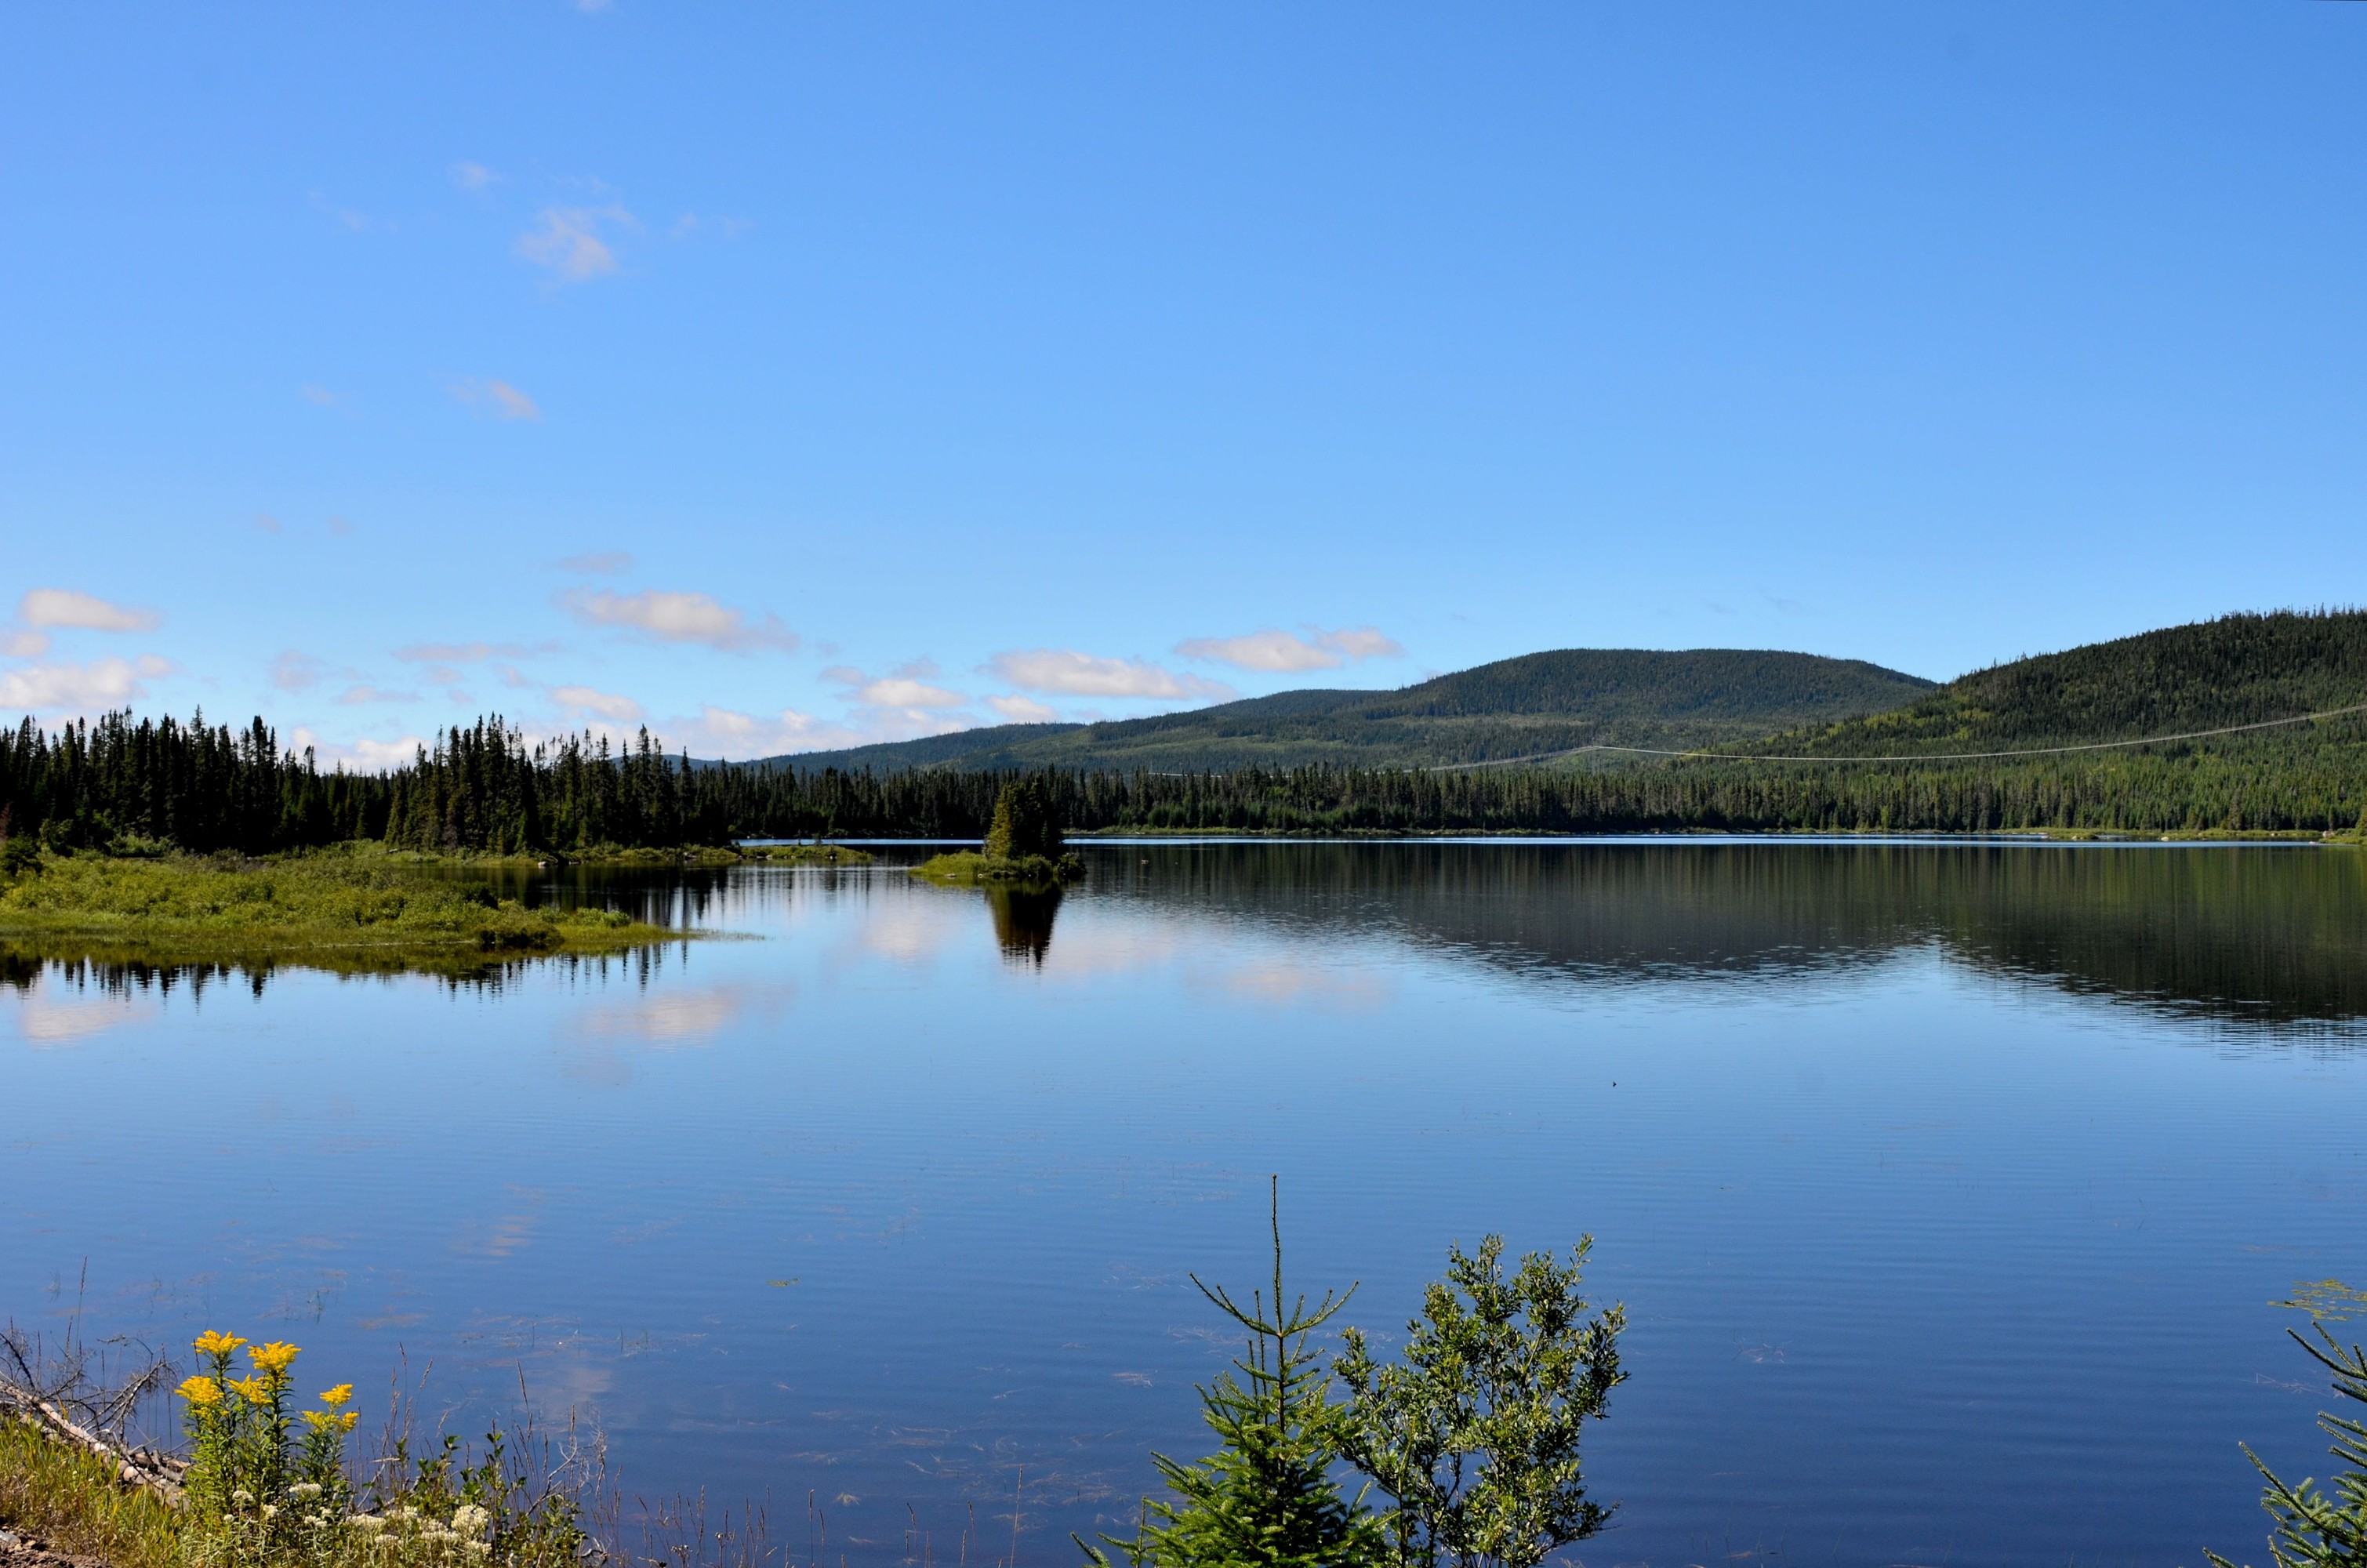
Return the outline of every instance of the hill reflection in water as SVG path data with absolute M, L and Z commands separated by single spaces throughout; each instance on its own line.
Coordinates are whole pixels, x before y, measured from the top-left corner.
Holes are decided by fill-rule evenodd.
M 1831 976 L 1929 948 L 1979 972 L 2243 1029 L 2316 1034 L 2367 1018 L 2367 854 L 2349 849 L 2255 845 L 2115 845 L 1636 840 L 1546 842 L 1326 843 L 1259 841 L 1088 844 L 1090 879 L 1070 896 L 1083 919 L 1095 906 L 1306 941 L 1393 941 L 1536 986 L 1686 985 Z M 504 897 L 618 908 L 660 926 L 734 930 L 768 925 L 771 905 L 789 898 L 864 899 L 913 893 L 892 852 L 873 870 L 517 868 L 446 873 L 491 879 Z M 0 944 L 0 986 L 26 990 L 51 964 L 74 984 L 117 993 L 232 986 L 258 994 L 283 964 L 128 962 Z M 1063 892 L 997 888 L 925 891 L 978 908 L 980 933 L 1021 969 L 1059 968 L 1052 939 Z M 556 966 L 647 986 L 682 949 L 661 947 L 617 957 L 503 958 L 436 978 L 454 989 L 498 990 L 532 970 Z M 931 926 L 928 941 L 964 942 L 958 921 Z
M 1096 858 L 1093 893 L 1318 934 L 1342 927 L 1372 928 L 1542 984 L 1685 983 L 1826 973 L 1883 962 L 1909 947 L 1934 946 L 1980 972 L 2047 983 L 2185 1016 L 2272 1027 L 2350 1022 L 2367 1013 L 2367 853 L 2293 847 L 1773 843 L 1694 840 L 1511 844 L 1479 842 L 1400 845 L 1243 843 L 1142 846 Z

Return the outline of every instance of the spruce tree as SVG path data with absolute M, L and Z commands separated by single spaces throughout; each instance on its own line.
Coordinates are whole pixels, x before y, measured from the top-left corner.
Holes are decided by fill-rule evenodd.
M 1381 1523 L 1356 1500 L 1342 1500 L 1332 1474 L 1342 1460 L 1342 1411 L 1329 1399 L 1331 1373 L 1308 1342 L 1312 1333 L 1343 1307 L 1348 1297 L 1327 1295 L 1310 1310 L 1303 1294 L 1285 1308 L 1277 1183 L 1273 1194 L 1274 1270 L 1271 1303 L 1257 1291 L 1246 1311 L 1223 1289 L 1191 1278 L 1210 1303 L 1249 1332 L 1247 1355 L 1201 1392 L 1205 1420 L 1221 1442 L 1214 1455 L 1189 1465 L 1155 1453 L 1151 1458 L 1173 1496 L 1144 1500 L 1142 1519 L 1133 1540 L 1102 1538 L 1135 1568 L 1377 1568 L 1388 1551 Z M 1093 1568 L 1114 1568 L 1110 1552 L 1076 1538 Z
M 2321 1412 L 2318 1425 L 2335 1440 L 2329 1451 L 2344 1467 L 2331 1477 L 2332 1497 L 2320 1490 L 2312 1477 L 2291 1484 L 2275 1474 L 2247 1446 L 2245 1451 L 2268 1483 L 2261 1501 L 2274 1526 L 2269 1543 L 2271 1559 L 2281 1568 L 2355 1568 L 2367 1563 L 2367 1423 Z M 2314 1326 L 2323 1348 L 2288 1331 L 2332 1376 L 2334 1389 L 2343 1398 L 2367 1405 L 2367 1352 L 2355 1343 L 2346 1350 L 2319 1322 Z M 2235 1568 L 2226 1559 L 2208 1551 L 2204 1555 L 2218 1568 Z M 2339 1293 L 2357 1295 L 2336 1286 Z

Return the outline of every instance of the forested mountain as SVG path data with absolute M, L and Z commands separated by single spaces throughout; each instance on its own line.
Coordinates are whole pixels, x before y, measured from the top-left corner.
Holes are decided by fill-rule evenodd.
M 1527 654 L 1387 692 L 1304 689 L 1183 713 L 1082 726 L 1000 726 L 908 742 L 768 759 L 775 765 L 889 770 L 916 767 L 1105 769 L 1196 772 L 1250 767 L 1431 765 L 1509 759 L 1599 743 L 1680 748 L 1744 743 L 1776 730 L 1882 712 L 1931 691 L 1933 682 L 1863 662 L 1783 651 L 1572 649 Z
M 2261 722 L 2367 703 L 2367 611 L 2241 614 L 2013 661 L 1970 673 L 1895 710 L 1778 735 L 1750 750 L 1776 754 L 1863 756 L 2010 750 L 2160 736 Z

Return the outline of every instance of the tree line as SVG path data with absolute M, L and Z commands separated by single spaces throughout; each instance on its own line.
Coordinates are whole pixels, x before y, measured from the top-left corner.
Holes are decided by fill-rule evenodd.
M 2345 829 L 2367 824 L 2367 750 L 2357 723 L 2125 752 L 1963 762 L 1676 761 L 1614 770 L 1364 768 L 1320 765 L 1174 773 L 1048 769 L 863 771 L 701 762 L 668 751 L 645 730 L 622 745 L 591 734 L 533 741 L 496 715 L 439 733 L 408 762 L 377 773 L 321 767 L 312 752 L 289 750 L 259 717 L 243 729 L 121 712 L 46 731 L 28 719 L 0 736 L 0 838 L 28 837 L 55 849 L 159 847 L 262 853 L 361 839 L 406 849 L 512 853 L 722 843 L 736 838 L 888 837 L 975 839 L 984 834 L 1003 785 L 1024 779 L 1042 790 L 1066 829 L 1329 833 L 1887 830 L 1963 832 L 2058 828 L 2127 831 Z

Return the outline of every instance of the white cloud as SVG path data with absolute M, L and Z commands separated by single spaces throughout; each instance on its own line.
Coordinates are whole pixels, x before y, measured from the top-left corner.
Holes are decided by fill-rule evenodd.
M 481 191 L 500 182 L 502 176 L 496 172 L 483 165 L 471 161 L 462 160 L 452 164 L 449 172 L 453 182 L 459 188 L 470 191 Z
M 1319 635 L 1318 641 L 1355 660 L 1384 657 L 1402 657 L 1405 651 L 1401 645 L 1372 627 L 1344 628 Z
M 271 668 L 271 683 L 277 689 L 292 692 L 308 690 L 322 680 L 323 660 L 290 649 L 274 660 Z
M 551 688 L 549 694 L 551 698 L 572 712 L 595 714 L 618 723 L 631 723 L 642 717 L 643 710 L 638 703 L 624 695 L 604 693 L 587 686 L 573 685 Z
M 308 401 L 321 407 L 334 410 L 344 408 L 345 400 L 343 396 L 316 384 L 306 383 L 300 386 L 300 396 Z
M 710 705 L 705 705 L 697 719 L 675 719 L 662 727 L 670 742 L 687 747 L 694 755 L 742 761 L 798 751 L 831 749 L 865 744 L 886 737 L 828 722 L 794 709 L 784 709 L 768 718 Z
M 310 200 L 317 210 L 333 217 L 350 231 L 362 232 L 379 226 L 368 215 L 358 210 L 335 204 L 316 189 L 310 193 Z M 393 224 L 389 223 L 383 226 L 391 229 Z
M 554 563 L 559 570 L 586 575 L 612 575 L 628 570 L 632 567 L 634 557 L 623 549 L 583 553 L 563 558 Z
M 47 633 L 37 630 L 0 630 L 0 657 L 16 658 L 34 658 L 49 650 L 51 641 Z
M 317 761 L 323 766 L 345 765 L 350 770 L 376 773 L 410 765 L 426 743 L 418 736 L 406 736 L 390 742 L 363 739 L 347 745 L 323 742 L 311 729 L 300 727 L 293 731 L 289 745 L 300 754 L 307 749 L 313 750 Z
M 552 644 L 531 649 L 516 644 L 493 644 L 479 641 L 464 644 L 425 643 L 411 645 L 396 650 L 394 656 L 397 660 L 411 662 L 439 664 L 475 662 L 498 656 L 504 658 L 524 658 L 557 650 Z M 447 675 L 432 675 L 430 679 L 444 680 Z
M 174 666 L 160 658 L 146 654 L 132 661 L 113 656 L 84 664 L 38 665 L 0 674 L 0 708 L 24 712 L 91 711 L 119 707 L 146 695 L 143 682 L 171 673 Z
M 26 626 L 36 627 L 76 627 L 112 632 L 128 632 L 150 629 L 161 623 L 162 615 L 153 610 L 119 606 L 91 595 L 70 590 L 44 588 L 29 591 L 19 601 L 17 617 Z
M 723 605 L 708 594 L 690 592 L 648 591 L 626 596 L 604 591 L 588 594 L 577 589 L 559 595 L 560 605 L 589 624 L 630 629 L 663 642 L 696 642 L 727 651 L 749 651 L 762 647 L 793 651 L 798 637 L 772 614 L 753 621 L 744 612 Z
M 1010 694 L 986 697 L 986 705 L 1002 717 L 1014 723 L 1048 723 L 1056 721 L 1059 716 L 1054 708 L 1022 695 Z
M 545 208 L 537 217 L 538 227 L 521 236 L 516 244 L 517 254 L 546 268 L 562 282 L 582 282 L 614 274 L 618 268 L 615 254 L 600 231 L 606 226 L 635 227 L 637 222 L 624 208 L 613 205 L 601 208 Z
M 1030 691 L 1104 697 L 1224 700 L 1238 695 L 1231 688 L 1191 674 L 1178 674 L 1142 660 L 1101 657 L 1066 649 L 1014 650 L 995 655 L 989 665 L 992 673 L 1011 684 Z
M 482 380 L 470 379 L 457 384 L 449 389 L 456 399 L 471 407 L 486 412 L 498 421 L 540 421 L 539 409 L 531 397 L 509 383 L 491 378 Z
M 366 683 L 357 683 L 349 686 L 334 700 L 341 705 L 357 705 L 375 703 L 399 703 L 419 701 L 418 694 L 411 692 L 389 691 Z
M 1247 670 L 1279 672 L 1336 668 L 1349 661 L 1371 658 L 1402 656 L 1402 647 L 1373 627 L 1323 631 L 1310 628 L 1310 636 L 1303 637 L 1271 628 L 1232 637 L 1186 639 L 1174 651 L 1186 658 L 1225 663 Z
M 277 518 L 267 513 L 257 513 L 254 521 L 256 527 L 261 531 L 276 536 L 282 532 L 282 525 Z
M 921 709 L 860 708 L 855 723 L 833 722 L 793 709 L 784 709 L 768 718 L 707 705 L 697 718 L 674 718 L 653 726 L 676 750 L 686 746 L 693 755 L 739 761 L 807 751 L 835 750 L 957 731 L 969 727 L 959 719 Z
M 970 699 L 966 695 L 926 682 L 938 672 L 933 661 L 923 660 L 909 663 L 885 676 L 876 678 L 851 667 L 838 667 L 822 671 L 823 678 L 848 686 L 850 701 L 866 706 L 902 709 L 947 709 L 967 706 Z

